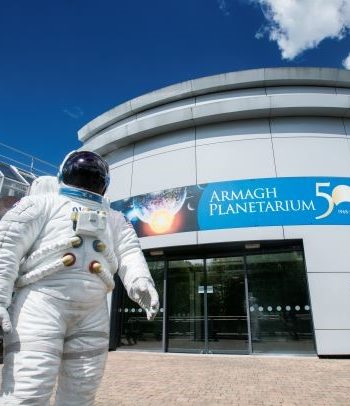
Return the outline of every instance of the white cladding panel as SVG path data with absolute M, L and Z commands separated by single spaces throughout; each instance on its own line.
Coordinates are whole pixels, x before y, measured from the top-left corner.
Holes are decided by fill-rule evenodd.
M 195 128 L 190 128 L 192 129 L 181 130 L 148 138 L 139 142 L 135 144 L 134 155 L 134 159 L 140 159 L 154 155 L 179 149 L 194 147 L 195 143 Z
M 301 96 L 299 96 L 302 101 L 302 96 L 304 93 L 311 94 L 336 94 L 335 88 L 329 87 L 319 86 L 275 86 L 273 87 L 266 87 L 266 94 L 269 95 L 277 94 L 281 95 L 282 94 L 300 94 Z
M 313 318 L 315 329 L 330 329 L 334 330 L 345 329 L 350 329 L 350 317 L 349 313 L 350 305 L 350 296 L 349 292 L 350 288 L 350 272 L 346 273 L 309 273 L 308 277 Z
M 128 145 L 128 146 L 120 148 L 110 153 L 104 157 L 106 159 L 110 166 L 110 168 L 113 168 L 117 166 L 121 166 L 132 162 L 133 161 L 134 151 L 134 145 Z
M 198 127 L 196 131 L 196 144 L 197 146 L 205 144 L 252 139 L 261 138 L 270 138 L 270 128 L 268 119 L 258 119 L 256 120 L 247 120 L 232 122 L 226 122 L 204 126 Z
M 345 119 L 343 120 L 344 122 L 345 129 L 347 136 L 350 136 L 350 119 Z M 350 89 L 348 89 L 349 90 L 350 92 Z
M 183 233 L 178 233 L 166 235 L 153 236 L 140 238 L 141 245 L 142 249 L 145 249 L 157 247 L 164 247 L 177 246 L 192 245 L 197 243 L 197 232 L 181 232 Z
M 195 166 L 195 148 L 186 148 L 155 155 L 142 159 L 134 161 L 132 183 L 131 195 L 137 195 L 160 190 L 183 186 L 191 185 L 196 183 Z
M 131 184 L 132 170 L 132 163 L 116 167 L 110 169 L 110 184 L 107 191 L 107 195 L 110 200 L 113 201 L 124 199 L 130 197 Z
M 249 140 L 224 142 L 206 145 L 197 146 L 197 179 L 199 184 L 210 182 L 216 182 L 228 180 L 260 178 L 266 178 L 275 177 L 275 171 L 272 146 L 270 139 L 258 139 L 254 140 Z
M 217 243 L 221 242 L 240 241 L 251 241 L 283 239 L 283 227 L 274 226 L 272 227 L 260 227 L 238 228 L 215 230 L 198 231 L 198 244 Z
M 183 107 L 187 107 L 193 105 L 195 100 L 194 101 L 194 97 L 189 99 L 180 100 L 173 102 L 163 104 L 157 107 L 153 107 L 151 110 L 147 110 L 143 112 L 137 114 L 137 119 L 147 118 L 150 117 L 160 115 L 166 112 L 174 111 L 179 110 Z
M 350 354 L 350 330 L 315 330 L 316 341 L 317 351 L 318 355 L 337 355 Z
M 266 94 L 264 88 L 252 88 L 250 89 L 243 89 L 220 92 L 197 96 L 196 100 L 196 104 L 202 104 L 215 101 L 219 101 L 227 99 L 239 98 L 253 96 L 265 96 Z
M 344 106 L 349 106 L 349 96 L 340 94 L 332 96 L 332 94 L 328 93 L 296 93 L 293 92 L 289 94 L 281 94 L 269 95 L 271 101 L 270 106 L 275 112 L 284 111 L 288 114 L 288 110 L 293 108 L 294 112 L 298 112 L 302 116 L 302 112 L 308 109 L 310 113 L 314 112 L 315 115 L 324 109 L 330 109 L 344 108 Z
M 323 176 L 346 177 L 350 176 L 350 160 L 348 139 L 344 138 L 306 137 L 292 137 L 290 138 L 274 138 L 273 142 L 277 173 L 277 177 L 304 176 Z
M 316 117 L 278 117 L 270 119 L 271 127 L 271 133 L 273 138 L 280 137 L 345 137 L 346 135 L 344 124 L 342 118 Z

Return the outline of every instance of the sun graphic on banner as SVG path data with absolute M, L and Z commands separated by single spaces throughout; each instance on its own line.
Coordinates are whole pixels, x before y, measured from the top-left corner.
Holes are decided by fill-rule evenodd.
M 169 211 L 165 209 L 154 211 L 151 215 L 149 224 L 152 230 L 156 233 L 163 233 L 169 230 L 171 227 L 173 223 L 174 219 L 174 215 L 169 212 Z
M 160 234 L 174 232 L 181 222 L 181 213 L 179 213 L 186 199 L 186 187 L 183 187 L 177 188 L 150 193 L 146 195 L 137 196 L 133 198 L 133 208 L 132 213 L 129 213 L 129 220 L 132 215 L 142 221 L 146 229 L 149 228 L 147 233 L 156 234 Z

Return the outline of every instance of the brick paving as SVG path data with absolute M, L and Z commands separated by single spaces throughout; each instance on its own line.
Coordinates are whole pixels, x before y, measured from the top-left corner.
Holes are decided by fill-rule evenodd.
M 144 352 L 118 351 L 109 353 L 104 377 L 96 397 L 95 406 L 147 406 L 190 405 L 217 406 L 222 405 L 243 406 L 350 406 L 350 359 L 319 359 L 315 357 L 249 356 L 203 355 L 171 354 Z M 54 395 L 49 403 L 54 406 Z
M 210 405 L 273 406 L 277 405 L 290 406 L 350 406 L 350 359 L 319 359 L 315 357 L 282 357 L 171 354 L 119 351 L 109 353 L 105 374 L 96 398 L 96 406 L 133 405 Z

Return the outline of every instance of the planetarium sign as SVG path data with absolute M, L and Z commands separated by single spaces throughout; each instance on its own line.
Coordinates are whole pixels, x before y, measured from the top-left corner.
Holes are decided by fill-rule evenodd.
M 127 219 L 131 221 L 140 237 L 189 231 L 208 230 L 231 228 L 294 225 L 350 225 L 350 178 L 318 177 L 287 177 L 285 178 L 268 178 L 245 180 L 238 180 L 189 186 L 164 190 L 134 197 L 112 203 L 112 207 L 123 212 Z

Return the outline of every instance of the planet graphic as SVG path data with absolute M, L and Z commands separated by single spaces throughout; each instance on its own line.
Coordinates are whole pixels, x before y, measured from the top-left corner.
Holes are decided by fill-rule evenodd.
M 173 223 L 176 214 L 181 208 L 185 202 L 187 193 L 185 187 L 180 188 L 174 188 L 158 192 L 150 193 L 146 195 L 135 196 L 133 199 L 133 214 L 145 223 L 149 224 L 152 230 L 156 233 L 163 233 L 169 230 Z

